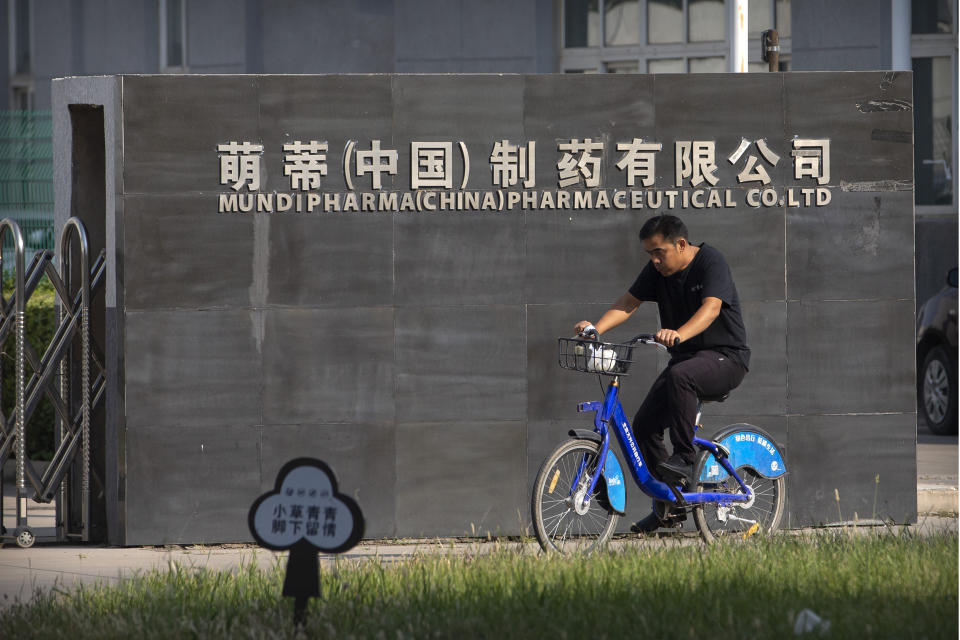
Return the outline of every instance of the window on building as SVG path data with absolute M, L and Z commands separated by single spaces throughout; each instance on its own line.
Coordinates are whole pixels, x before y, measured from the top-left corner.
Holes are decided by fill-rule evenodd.
M 32 37 L 31 20 L 31 5 L 30 0 L 16 0 L 10 3 L 12 15 L 10 20 L 13 70 L 13 74 L 30 74 L 32 69 L 31 54 Z
M 726 71 L 725 60 L 723 57 L 706 57 L 702 58 L 689 58 L 689 73 L 722 73 Z
M 605 64 L 605 71 L 608 73 L 638 73 L 639 70 L 637 61 L 623 61 L 619 62 L 610 62 Z
M 683 0 L 648 0 L 647 7 L 647 40 L 649 44 L 672 43 L 678 43 L 683 42 Z
M 11 88 L 11 109 L 18 111 L 28 111 L 33 110 L 33 91 L 32 86 L 16 85 Z
M 759 39 L 762 32 L 769 29 L 776 29 L 780 38 L 790 38 L 790 0 L 748 0 L 748 33 L 750 40 Z
M 10 84 L 9 105 L 12 110 L 29 110 L 33 109 L 32 24 L 32 0 L 12 0 L 8 5 L 8 22 L 10 73 Z
M 763 30 L 774 28 L 773 8 L 774 4 L 771 0 L 749 0 L 748 5 L 748 34 L 750 39 L 759 38 Z
M 564 44 L 560 60 L 561 72 L 581 72 L 586 69 L 618 73 L 659 73 L 726 72 L 729 49 L 729 23 L 733 0 L 564 0 L 557 5 L 563 9 L 561 35 Z M 790 0 L 750 0 L 749 11 L 759 13 L 756 20 L 751 13 L 750 24 L 753 40 L 750 45 L 751 62 L 759 63 L 759 35 L 761 31 L 776 26 L 781 36 L 781 70 L 789 67 Z
M 686 72 L 684 60 L 680 58 L 673 59 L 653 59 L 648 61 L 647 66 L 647 72 L 652 74 L 675 73 L 682 73 Z
M 914 83 L 915 151 L 915 181 L 916 205 L 951 205 L 953 200 L 953 129 L 955 125 L 952 115 L 954 110 L 953 87 L 954 72 L 950 56 L 913 58 Z
M 914 77 L 914 140 L 915 202 L 920 213 L 956 212 L 957 202 L 955 170 L 957 161 L 956 113 L 957 109 L 956 79 L 958 74 L 956 42 L 957 26 L 956 3 L 943 0 L 914 0 L 911 4 L 911 52 Z
M 688 33 L 690 42 L 719 42 L 726 40 L 726 12 L 724 0 L 688 0 Z
M 953 22 L 953 6 L 956 6 L 956 1 L 942 0 L 914 0 L 911 4 L 911 29 L 913 34 L 952 34 Z
M 781 39 L 787 38 L 791 38 L 791 9 L 790 0 L 776 0 L 776 22 L 778 33 Z
M 599 9 L 599 0 L 566 0 L 564 14 L 567 18 L 564 23 L 565 47 L 571 48 L 599 46 L 601 29 Z
M 639 24 L 639 0 L 606 0 L 604 7 L 604 26 L 605 42 L 606 46 L 636 45 L 640 43 Z
M 186 15 L 187 11 L 186 0 L 159 0 L 159 6 L 160 44 L 160 61 L 161 71 L 168 72 L 185 72 L 187 68 L 187 53 L 186 49 L 187 35 Z

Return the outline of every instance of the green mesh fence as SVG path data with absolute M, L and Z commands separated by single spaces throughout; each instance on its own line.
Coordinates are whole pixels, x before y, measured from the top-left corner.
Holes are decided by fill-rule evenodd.
M 0 219 L 13 218 L 19 225 L 24 237 L 27 263 L 35 251 L 54 248 L 53 216 L 54 199 L 53 186 L 52 118 L 50 111 L 0 111 Z M 13 268 L 12 238 L 7 233 L 2 244 L 4 272 Z

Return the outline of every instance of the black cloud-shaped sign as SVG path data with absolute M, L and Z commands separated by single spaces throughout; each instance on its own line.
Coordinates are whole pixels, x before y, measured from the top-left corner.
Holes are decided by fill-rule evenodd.
M 278 473 L 274 490 L 260 496 L 251 506 L 248 516 L 248 523 L 251 533 L 259 545 L 274 550 L 286 550 L 303 541 L 321 551 L 329 553 L 340 553 L 354 547 L 363 536 L 364 520 L 358 505 L 351 497 L 340 493 L 334 473 L 326 463 L 312 458 L 297 458 L 286 463 Z

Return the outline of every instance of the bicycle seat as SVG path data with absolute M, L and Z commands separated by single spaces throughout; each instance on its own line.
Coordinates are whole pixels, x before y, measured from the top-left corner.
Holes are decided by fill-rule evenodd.
M 715 402 L 722 402 L 729 397 L 729 393 L 713 396 L 698 396 L 698 400 L 702 403 Z

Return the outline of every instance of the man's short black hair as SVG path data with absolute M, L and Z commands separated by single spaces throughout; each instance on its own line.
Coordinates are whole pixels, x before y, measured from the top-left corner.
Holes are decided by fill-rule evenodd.
M 663 239 L 668 242 L 676 242 L 679 238 L 688 239 L 688 230 L 684 223 L 677 217 L 673 215 L 666 214 L 655 216 L 647 220 L 642 227 L 639 233 L 639 239 L 644 240 L 650 238 L 656 235 L 662 235 Z

